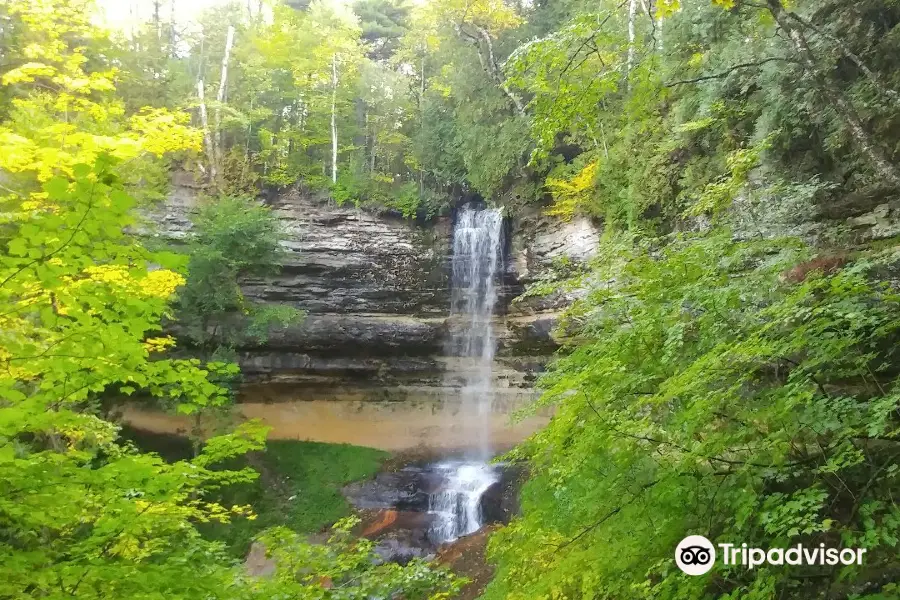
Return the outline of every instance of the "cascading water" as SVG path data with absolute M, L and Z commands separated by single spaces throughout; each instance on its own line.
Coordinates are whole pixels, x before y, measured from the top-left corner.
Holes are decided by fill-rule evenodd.
M 493 401 L 492 369 L 495 347 L 492 325 L 500 268 L 503 218 L 499 210 L 478 210 L 467 206 L 459 212 L 454 230 L 452 263 L 450 333 L 447 353 L 458 367 L 452 372 L 453 380 L 461 380 L 458 399 L 449 399 L 458 409 L 454 427 L 461 432 L 466 445 L 473 449 L 470 461 L 441 463 L 435 467 L 445 482 L 438 491 L 431 495 L 429 511 L 436 517 L 430 534 L 436 543 L 446 542 L 478 530 L 482 523 L 480 500 L 485 491 L 499 479 L 496 470 L 487 463 L 491 455 L 489 422 Z
M 431 495 L 429 511 L 434 517 L 430 533 L 431 539 L 438 544 L 455 540 L 461 536 L 473 533 L 482 527 L 482 518 L 480 502 L 482 495 L 499 479 L 495 469 L 487 463 L 463 462 L 448 462 L 439 464 L 434 468 L 442 478 L 444 483 L 439 491 Z
M 458 215 L 453 237 L 450 325 L 449 338 L 446 352 L 456 366 L 451 370 L 450 377 L 460 385 L 459 397 L 448 399 L 451 406 L 456 402 L 461 418 L 453 425 L 462 430 L 464 444 L 473 450 L 474 458 L 484 461 L 490 457 L 490 440 L 489 421 L 493 400 L 492 369 L 495 347 L 492 324 L 497 295 L 498 271 L 501 264 L 502 215 L 499 210 L 476 210 L 466 207 Z

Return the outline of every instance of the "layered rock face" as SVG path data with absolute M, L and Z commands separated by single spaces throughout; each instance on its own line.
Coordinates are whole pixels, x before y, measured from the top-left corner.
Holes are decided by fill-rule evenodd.
M 278 276 L 244 283 L 245 296 L 258 302 L 289 304 L 308 313 L 301 323 L 272 333 L 263 348 L 246 348 L 242 356 L 243 369 L 250 378 L 271 383 L 286 383 L 293 399 L 406 399 L 409 394 L 425 393 L 440 381 L 444 368 L 441 360 L 446 310 L 449 301 L 446 268 L 450 223 L 445 220 L 426 228 L 400 219 L 380 217 L 352 208 L 337 207 L 294 193 L 279 196 L 271 205 L 288 230 L 287 257 Z
M 241 348 L 242 368 L 250 384 L 244 396 L 247 402 L 300 401 L 402 402 L 408 407 L 428 415 L 456 384 L 446 374 L 460 368 L 443 355 L 449 306 L 449 273 L 452 221 L 450 216 L 423 225 L 387 215 L 381 216 L 289 191 L 272 197 L 269 203 L 287 229 L 287 257 L 278 276 L 243 283 L 245 296 L 257 302 L 287 304 L 307 312 L 302 323 L 272 332 L 264 346 Z M 581 261 L 589 257 L 598 244 L 599 233 L 588 221 L 561 222 L 545 218 L 536 211 L 507 224 L 505 281 L 495 324 L 499 348 L 496 369 L 496 410 L 507 413 L 532 396 L 531 383 L 555 346 L 549 336 L 556 314 L 571 298 L 561 294 L 527 303 L 509 304 L 528 284 L 559 260 Z M 154 215 L 158 235 L 174 240 L 184 237 L 198 194 L 188 181 L 180 180 L 162 214 Z
M 580 291 L 558 289 L 548 294 L 516 299 L 528 285 L 547 277 L 548 273 L 578 266 L 595 255 L 600 241 L 600 230 L 586 218 L 578 218 L 565 222 L 543 215 L 540 209 L 535 207 L 518 215 L 511 224 L 511 238 L 508 250 L 507 275 L 509 290 L 505 303 L 504 320 L 506 335 L 501 341 L 499 352 L 502 356 L 530 357 L 538 363 L 557 348 L 551 334 L 562 311 L 578 298 Z

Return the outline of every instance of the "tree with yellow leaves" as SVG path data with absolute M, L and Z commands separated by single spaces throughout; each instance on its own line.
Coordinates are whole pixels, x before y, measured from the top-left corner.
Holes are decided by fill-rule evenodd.
M 5 10 L 21 32 L 5 63 L 12 66 L 0 75 L 0 85 L 10 100 L 10 109 L 0 125 L 0 142 L 5 150 L 0 159 L 0 168 L 7 172 L 7 186 L 22 192 L 32 181 L 45 182 L 56 174 L 72 175 L 75 164 L 92 164 L 100 154 L 109 154 L 126 167 L 119 170 L 128 185 L 146 187 L 146 178 L 156 175 L 168 164 L 160 160 L 166 154 L 199 150 L 200 133 L 188 125 L 189 115 L 164 109 L 146 109 L 128 118 L 123 103 L 115 94 L 116 69 L 104 57 L 109 45 L 108 34 L 91 23 L 92 2 L 88 0 L 28 0 L 9 4 Z
M 85 44 L 103 38 L 87 21 L 86 3 L 81 0 L 30 0 L 4 7 L 24 25 L 23 57 L 0 76 L 12 95 L 12 111 L 0 121 L 0 175 L 4 192 L 0 200 L 0 567 L 0 598 L 110 598 L 125 599 L 270 598 L 284 592 L 295 598 L 322 598 L 326 591 L 317 581 L 305 586 L 283 584 L 296 572 L 295 562 L 283 567 L 284 576 L 272 582 L 250 582 L 220 544 L 202 539 L 195 524 L 253 515 L 249 506 L 222 506 L 212 493 L 223 486 L 253 480 L 255 471 L 220 469 L 222 461 L 264 447 L 265 427 L 249 421 L 230 434 L 207 440 L 193 460 L 168 463 L 155 454 L 143 454 L 118 438 L 118 426 L 104 417 L 103 404 L 135 394 L 169 400 L 184 414 L 228 402 L 228 393 L 210 378 L 235 373 L 237 366 L 168 357 L 165 352 L 176 343 L 161 331 L 161 320 L 170 314 L 174 294 L 185 282 L 172 255 L 149 252 L 129 231 L 135 224 L 135 204 L 120 175 L 147 153 L 158 155 L 197 147 L 197 138 L 180 117 L 162 110 L 122 121 L 110 71 L 88 71 Z M 410 598 L 452 588 L 452 579 L 419 563 L 405 569 L 375 564 L 369 548 L 340 548 L 329 556 L 347 552 L 345 589 L 367 598 L 377 589 L 395 590 Z M 372 573 L 370 585 L 357 582 L 357 574 Z M 292 545 L 300 552 L 309 550 L 299 539 Z

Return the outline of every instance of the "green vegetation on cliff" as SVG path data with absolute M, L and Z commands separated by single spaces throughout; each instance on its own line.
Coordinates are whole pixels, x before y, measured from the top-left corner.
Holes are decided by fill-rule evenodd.
M 812 598 L 829 591 L 842 597 L 870 589 L 870 598 L 890 598 L 897 561 L 900 513 L 894 497 L 898 474 L 898 407 L 896 346 L 900 329 L 898 291 L 880 278 L 900 265 L 897 249 L 866 255 L 839 270 L 844 261 L 809 261 L 810 250 L 794 240 L 733 242 L 729 235 L 676 236 L 663 245 L 609 240 L 590 277 L 597 277 L 589 295 L 569 310 L 566 323 L 578 340 L 541 381 L 546 391 L 539 405 L 558 407 L 552 424 L 513 453 L 530 461 L 532 477 L 523 490 L 523 516 L 492 540 L 492 555 L 501 567 L 487 598 L 574 596 L 630 598 Z M 688 534 L 701 534 L 713 541 L 760 548 L 836 547 L 868 549 L 862 567 L 718 566 L 706 577 L 690 577 L 679 572 L 671 558 L 677 543 Z

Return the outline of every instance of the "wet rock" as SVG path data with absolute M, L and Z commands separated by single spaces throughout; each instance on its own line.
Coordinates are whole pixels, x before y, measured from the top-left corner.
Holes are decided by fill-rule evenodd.
M 389 534 L 385 537 L 378 540 L 374 550 L 380 559 L 385 562 L 393 562 L 404 565 L 417 558 L 423 559 L 434 554 L 434 549 L 424 532 L 411 530 L 399 530 Z
M 497 529 L 497 525 L 488 525 L 476 532 L 441 547 L 437 556 L 437 561 L 458 575 L 465 577 L 470 580 L 463 588 L 458 596 L 458 600 L 474 600 L 480 596 L 493 577 L 494 567 L 485 559 L 486 548 L 491 535 Z
M 484 523 L 500 523 L 507 524 L 519 512 L 519 505 L 518 498 L 521 487 L 525 480 L 526 474 L 524 468 L 517 466 L 505 466 L 501 471 L 501 478 L 484 492 L 480 501 L 480 508 Z
M 427 356 L 440 353 L 444 340 L 445 328 L 443 319 L 394 315 L 332 315 L 310 314 L 298 324 L 273 330 L 266 340 L 265 347 L 271 350 L 302 350 L 308 352 L 339 352 L 341 357 L 367 355 L 375 351 L 414 355 L 419 354 Z
M 533 356 L 550 355 L 558 349 L 559 345 L 553 337 L 553 332 L 557 325 L 560 313 L 551 311 L 545 313 L 507 319 L 507 326 L 510 333 L 509 338 L 500 340 L 500 346 L 497 352 L 515 356 Z
M 900 234 L 900 209 L 887 203 L 876 206 L 871 212 L 847 220 L 851 226 L 864 232 L 866 238 L 876 240 L 890 238 Z
M 521 211 L 512 224 L 512 237 L 507 265 L 507 279 L 513 282 L 517 292 L 507 297 L 506 313 L 514 318 L 508 323 L 510 332 L 509 354 L 523 356 L 550 355 L 558 346 L 551 335 L 561 311 L 584 295 L 584 289 L 563 289 L 558 286 L 546 293 L 516 298 L 531 284 L 547 279 L 559 280 L 575 273 L 597 253 L 602 229 L 587 218 L 575 218 L 570 221 L 564 221 L 544 215 L 540 206 Z
M 436 549 L 429 539 L 428 534 L 433 516 L 425 512 L 405 511 L 393 509 L 386 509 L 375 511 L 365 511 L 363 524 L 360 535 L 376 541 L 375 552 L 382 561 L 404 564 L 415 558 L 427 558 L 433 556 Z
M 533 209 L 526 209 L 517 217 L 512 225 L 512 240 L 510 250 L 510 257 L 507 267 L 508 272 L 519 283 L 528 283 L 539 279 L 547 270 L 560 263 L 582 263 L 593 257 L 597 251 L 602 230 L 587 218 L 575 218 L 570 221 L 564 221 L 544 215 L 539 206 Z
M 395 509 L 403 511 L 427 511 L 430 492 L 436 484 L 434 475 L 420 468 L 408 467 L 399 471 L 378 474 L 373 480 L 348 484 L 343 490 L 343 494 L 352 505 L 359 509 Z

